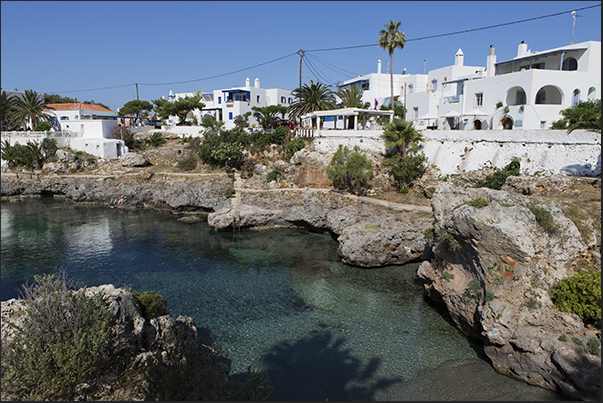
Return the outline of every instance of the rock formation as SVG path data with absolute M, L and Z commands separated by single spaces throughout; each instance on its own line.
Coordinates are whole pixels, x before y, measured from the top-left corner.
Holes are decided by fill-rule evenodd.
M 592 338 L 600 340 L 600 330 L 585 327 L 579 316 L 555 310 L 549 292 L 550 287 L 573 274 L 576 261 L 589 253 L 600 270 L 600 254 L 595 245 L 600 245 L 600 235 L 585 242 L 573 221 L 565 216 L 561 205 L 550 200 L 526 196 L 511 192 L 486 189 L 461 188 L 442 182 L 432 197 L 435 226 L 434 259 L 421 263 L 418 274 L 425 284 L 426 293 L 433 299 L 444 303 L 457 326 L 468 335 L 483 342 L 485 352 L 499 372 L 541 387 L 558 391 L 573 399 L 601 400 L 601 357 L 587 353 L 583 347 L 571 342 L 574 337 L 585 343 Z M 543 228 L 529 207 L 538 206 L 550 212 L 554 221 L 554 227 Z

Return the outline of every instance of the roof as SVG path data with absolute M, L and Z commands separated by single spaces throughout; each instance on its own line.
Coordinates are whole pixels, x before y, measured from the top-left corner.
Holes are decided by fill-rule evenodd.
M 78 103 L 52 103 L 50 104 L 45 104 L 49 107 L 55 110 L 76 110 L 80 109 L 97 111 L 102 112 L 109 112 L 116 113 L 102 106 L 94 104 Z

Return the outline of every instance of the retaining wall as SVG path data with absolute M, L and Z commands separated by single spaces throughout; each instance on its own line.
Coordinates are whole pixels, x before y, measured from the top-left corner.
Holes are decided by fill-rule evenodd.
M 442 174 L 456 174 L 464 171 L 477 170 L 489 166 L 503 168 L 515 157 L 521 158 L 521 168 L 523 173 L 530 175 L 539 173 L 548 174 L 562 174 L 574 176 L 599 176 L 601 172 L 601 137 L 599 133 L 577 130 L 568 135 L 566 130 L 510 130 L 466 131 L 448 130 L 442 131 L 426 130 L 422 132 L 424 140 L 421 144 L 421 149 L 428 159 L 428 163 L 436 166 Z M 321 131 L 315 136 L 314 145 L 317 151 L 331 153 L 337 150 L 339 143 L 351 147 L 358 145 L 363 151 L 385 153 L 384 141 L 379 137 L 382 131 L 348 131 L 342 130 L 337 133 L 329 131 Z

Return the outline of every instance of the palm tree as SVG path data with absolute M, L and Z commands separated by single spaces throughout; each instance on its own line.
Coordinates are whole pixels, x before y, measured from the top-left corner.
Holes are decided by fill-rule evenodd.
M 358 86 L 353 86 L 351 87 L 347 87 L 340 90 L 337 94 L 341 100 L 342 104 L 347 108 L 362 108 L 363 104 L 362 102 L 362 98 L 364 90 L 362 89 L 358 90 Z
M 424 139 L 423 137 L 419 132 L 414 129 L 413 122 L 409 122 L 402 119 L 395 119 L 385 127 L 383 135 L 381 136 L 385 141 L 386 147 L 393 147 L 402 157 L 406 157 L 409 149 L 417 146 L 417 143 Z
M 23 97 L 16 100 L 17 115 L 21 123 L 22 122 L 28 121 L 32 130 L 34 129 L 38 120 L 45 121 L 50 121 L 53 116 L 46 111 L 51 108 L 46 105 L 44 98 L 39 96 L 36 91 L 30 90 L 26 90 Z
M 1 130 L 4 131 L 8 131 L 12 130 L 16 128 L 15 116 L 16 106 L 15 106 L 17 98 L 13 95 L 7 95 L 6 91 L 2 90 L 0 95 L 1 111 L 0 110 Z
M 309 84 L 304 84 L 303 86 L 292 91 L 292 95 L 297 99 L 288 107 L 287 112 L 291 118 L 297 118 L 305 114 L 322 110 L 331 110 L 336 108 L 336 104 L 335 93 L 330 89 L 330 85 L 324 85 L 320 83 L 315 83 L 312 79 Z M 312 125 L 315 126 L 315 120 L 313 119 Z
M 391 21 L 390 19 L 390 23 L 385 25 L 385 29 L 383 29 L 379 32 L 380 36 L 377 42 L 380 47 L 388 51 L 390 58 L 390 78 L 391 100 L 391 107 L 393 113 L 394 111 L 394 101 L 393 78 L 393 55 L 396 48 L 403 49 L 406 41 L 406 37 L 404 33 L 399 32 L 399 29 L 401 22 Z M 391 119 L 393 120 L 393 114 Z

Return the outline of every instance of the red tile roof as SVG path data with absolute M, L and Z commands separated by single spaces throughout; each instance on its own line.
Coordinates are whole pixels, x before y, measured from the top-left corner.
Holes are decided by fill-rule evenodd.
M 90 110 L 104 112 L 109 112 L 116 113 L 108 109 L 99 105 L 92 104 L 76 103 L 51 103 L 49 104 L 45 104 L 49 107 L 55 110 L 78 110 L 76 109 Z

